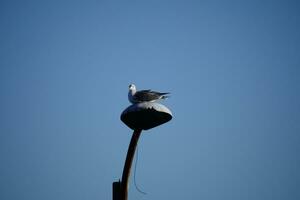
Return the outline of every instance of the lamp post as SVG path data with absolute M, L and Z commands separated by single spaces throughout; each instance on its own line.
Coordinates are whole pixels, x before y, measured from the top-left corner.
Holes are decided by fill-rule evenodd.
M 170 110 L 165 106 L 161 104 L 157 103 L 145 102 L 141 102 L 143 103 L 134 104 L 128 107 L 122 112 L 121 116 L 121 120 L 130 128 L 134 130 L 128 149 L 126 158 L 123 170 L 122 178 L 121 182 L 113 182 L 113 200 L 128 200 L 128 190 L 129 180 L 132 163 L 139 138 L 143 130 L 147 130 L 153 128 L 169 121 L 172 119 L 172 114 Z

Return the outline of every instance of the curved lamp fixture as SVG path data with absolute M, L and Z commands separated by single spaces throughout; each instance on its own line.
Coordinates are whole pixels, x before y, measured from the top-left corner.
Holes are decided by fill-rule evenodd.
M 121 121 L 125 123 L 128 127 L 134 130 L 130 143 L 127 153 L 121 181 L 113 183 L 113 200 L 128 200 L 128 186 L 131 168 L 134 155 L 138 140 L 141 134 L 142 130 L 147 130 L 155 127 L 165 123 L 172 119 L 172 114 L 170 110 L 165 106 L 161 104 L 153 102 L 143 102 L 141 103 L 134 104 L 128 107 L 122 112 L 121 117 Z

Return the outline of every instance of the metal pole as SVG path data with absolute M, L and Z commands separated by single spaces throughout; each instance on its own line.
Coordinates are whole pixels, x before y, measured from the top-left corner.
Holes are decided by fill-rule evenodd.
M 130 143 L 127 154 L 124 167 L 123 170 L 121 185 L 121 189 L 122 193 L 121 198 L 123 200 L 127 200 L 128 198 L 128 192 L 129 180 L 131 169 L 132 163 L 134 156 L 137 144 L 142 131 L 143 130 L 134 130 Z
M 132 163 L 134 156 L 137 144 L 142 131 L 143 130 L 134 130 L 128 149 L 124 167 L 123 170 L 122 178 L 121 183 L 117 182 L 113 183 L 115 184 L 113 187 L 113 200 L 127 200 L 128 198 L 128 192 L 129 180 L 131 169 Z

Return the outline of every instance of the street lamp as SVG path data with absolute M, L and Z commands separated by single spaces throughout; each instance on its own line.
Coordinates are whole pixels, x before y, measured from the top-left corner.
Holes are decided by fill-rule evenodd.
M 134 131 L 129 145 L 123 171 L 121 183 L 120 181 L 113 183 L 113 200 L 128 200 L 128 189 L 130 173 L 133 159 L 138 141 L 141 134 L 142 130 L 147 130 L 155 127 L 165 123 L 172 119 L 172 114 L 170 110 L 165 106 L 161 104 L 154 102 L 144 102 L 140 103 L 134 104 L 128 107 L 122 112 L 121 116 L 121 120 L 130 128 Z

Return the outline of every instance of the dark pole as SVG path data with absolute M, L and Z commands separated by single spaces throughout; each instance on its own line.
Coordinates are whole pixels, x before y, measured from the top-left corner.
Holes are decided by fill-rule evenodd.
M 132 163 L 137 145 L 139 138 L 141 134 L 142 130 L 147 130 L 155 127 L 165 123 L 172 119 L 172 113 L 168 108 L 161 104 L 153 102 L 142 102 L 140 103 L 132 104 L 123 111 L 121 115 L 121 121 L 125 123 L 128 127 L 134 130 L 128 149 L 122 176 L 122 180 L 117 182 L 113 182 L 113 192 L 112 197 L 113 195 L 113 200 L 128 200 L 128 190 L 129 180 Z
M 128 198 L 128 190 L 129 180 L 132 163 L 134 156 L 137 144 L 142 131 L 143 130 L 134 130 L 128 149 L 124 167 L 123 170 L 122 178 L 121 183 L 115 182 L 116 186 L 114 186 L 113 197 L 114 200 L 127 200 Z M 118 187 L 119 184 L 119 189 L 117 189 Z

